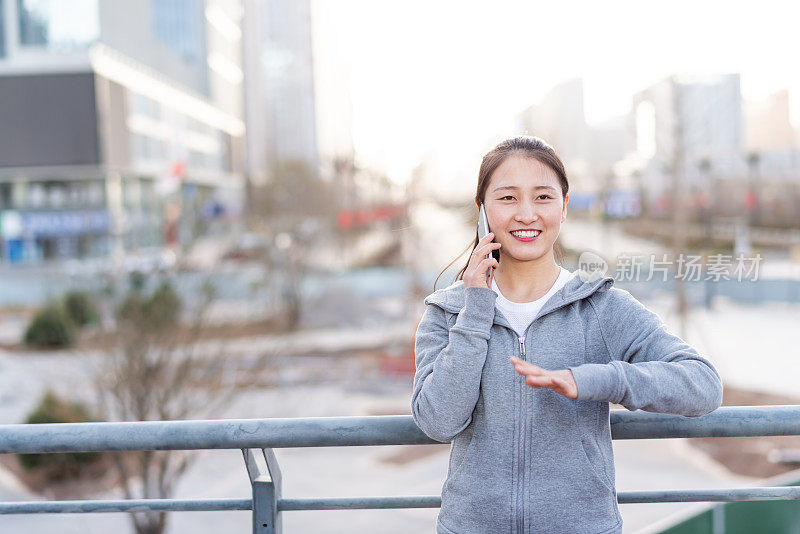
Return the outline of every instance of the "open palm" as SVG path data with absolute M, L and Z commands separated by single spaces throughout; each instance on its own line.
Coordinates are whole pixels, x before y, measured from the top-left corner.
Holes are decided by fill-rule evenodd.
M 573 376 L 571 370 L 567 369 L 557 370 L 547 370 L 528 362 L 511 356 L 510 360 L 514 364 L 516 372 L 526 377 L 526 384 L 532 387 L 546 387 L 568 398 L 574 399 L 577 398 L 577 386 Z

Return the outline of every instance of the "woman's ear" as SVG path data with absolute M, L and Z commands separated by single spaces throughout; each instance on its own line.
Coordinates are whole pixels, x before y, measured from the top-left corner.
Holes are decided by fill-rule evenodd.
M 569 201 L 569 194 L 566 194 L 564 198 L 564 205 L 563 205 L 561 221 L 562 223 L 565 221 L 567 213 L 567 205 Z

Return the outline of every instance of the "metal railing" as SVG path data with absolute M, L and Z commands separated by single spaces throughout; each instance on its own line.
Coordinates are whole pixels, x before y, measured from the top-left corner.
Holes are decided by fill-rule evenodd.
M 252 510 L 253 534 L 281 533 L 281 512 L 302 510 L 382 509 L 395 508 L 436 508 L 442 504 L 439 496 L 370 497 L 288 499 L 281 496 L 281 474 L 273 448 L 432 444 L 437 442 L 427 437 L 415 424 L 410 416 L 370 416 L 310 418 L 43 424 L 0 425 L 0 453 L 48 453 L 110 451 L 241 449 L 252 487 L 252 499 L 158 499 L 0 502 L 0 514 L 72 513 Z M 779 436 L 800 435 L 800 405 L 723 407 L 702 417 L 688 417 L 639 411 L 612 410 L 610 420 L 613 439 L 638 439 L 706 437 Z M 800 500 L 800 486 L 619 492 L 618 503 L 746 501 L 767 500 Z

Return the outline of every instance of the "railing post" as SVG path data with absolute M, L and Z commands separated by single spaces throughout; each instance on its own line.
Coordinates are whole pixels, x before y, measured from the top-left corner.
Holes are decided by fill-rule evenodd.
M 712 534 L 724 534 L 726 530 L 725 525 L 725 503 L 718 503 L 713 506 L 712 511 Z
M 253 534 L 282 534 L 282 525 L 280 513 L 278 509 L 278 501 L 281 495 L 281 474 L 277 460 L 271 448 L 261 449 L 262 457 L 258 456 L 257 449 L 242 449 L 245 463 L 251 483 L 253 500 L 252 504 Z M 263 457 L 263 465 L 261 461 Z

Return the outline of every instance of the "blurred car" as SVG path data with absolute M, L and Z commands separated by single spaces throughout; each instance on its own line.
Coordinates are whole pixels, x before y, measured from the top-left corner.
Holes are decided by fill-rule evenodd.
M 237 240 L 236 244 L 222 255 L 222 259 L 226 260 L 243 261 L 248 261 L 259 260 L 265 256 L 271 245 L 270 241 L 266 236 L 255 233 L 245 233 Z

